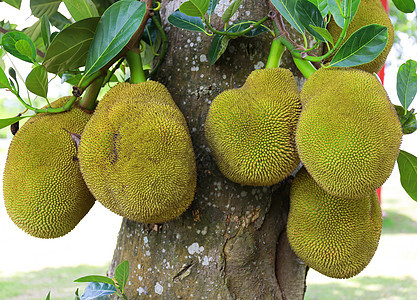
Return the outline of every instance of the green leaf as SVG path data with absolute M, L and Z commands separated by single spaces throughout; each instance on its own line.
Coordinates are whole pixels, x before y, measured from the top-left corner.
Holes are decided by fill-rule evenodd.
M 414 99 L 417 93 L 417 62 L 413 60 L 408 60 L 407 62 L 401 65 L 398 71 L 397 76 L 397 94 L 401 104 L 406 111 Z
M 67 25 L 72 23 L 64 16 L 60 13 L 58 12 L 56 12 L 50 16 L 49 17 L 51 24 L 61 30 L 65 28 Z
M 252 25 L 256 23 L 256 21 L 248 20 L 244 20 L 246 21 L 235 22 L 237 23 L 232 24 L 227 28 L 226 32 L 239 32 L 247 29 Z M 268 26 L 261 25 L 255 28 L 254 28 L 247 33 L 246 33 L 242 36 L 249 37 L 253 37 L 263 33 L 269 30 Z
M 94 17 L 81 20 L 69 26 L 60 32 L 52 41 L 46 53 L 43 63 L 47 71 L 55 74 L 62 73 L 69 70 L 75 69 L 81 66 L 85 65 L 90 47 L 94 37 L 96 27 L 99 21 L 99 17 Z
M 353 19 L 354 15 L 355 15 L 360 3 L 360 0 L 327 0 L 330 11 L 333 16 L 334 19 L 338 26 L 342 28 L 344 26 L 345 20 L 344 16 L 350 16 L 349 21 L 349 22 Z
M 328 0 L 307 0 L 309 1 L 315 5 L 319 10 L 323 18 L 329 13 L 329 7 L 327 1 Z
M 11 125 L 25 118 L 29 117 L 30 116 L 25 116 L 23 117 L 15 117 L 3 119 L 0 119 L 0 129 Z
M 210 65 L 213 65 L 220 57 L 225 51 L 231 38 L 228 36 L 216 34 L 214 37 L 210 46 L 208 55 L 209 57 L 209 61 Z
M 29 74 L 26 79 L 25 83 L 28 90 L 33 93 L 44 98 L 47 98 L 48 87 L 48 83 L 47 72 L 44 66 L 40 65 L 41 66 L 36 66 Z
M 77 21 L 87 18 L 94 17 L 98 17 L 99 15 L 97 10 L 94 4 L 91 0 L 63 0 L 64 3 L 71 15 L 74 20 Z
M 410 134 L 416 131 L 417 129 L 417 122 L 416 117 L 413 112 L 414 112 L 414 110 L 408 111 L 406 112 L 403 107 L 398 105 L 394 105 L 396 111 L 401 123 L 403 134 Z
M 21 0 L 4 0 L 2 1 L 18 9 L 20 9 L 21 4 Z
M 329 66 L 346 67 L 355 66 L 370 62 L 378 56 L 382 52 L 386 45 L 388 40 L 388 32 L 387 27 L 375 24 L 372 24 L 361 28 L 352 34 L 346 42 L 341 47 L 330 62 Z
M 81 297 L 82 300 L 89 300 L 96 299 L 103 296 L 110 295 L 116 292 L 116 287 L 113 286 L 105 283 L 91 282 L 90 282 L 85 289 L 84 292 Z
M 210 0 L 209 5 L 208 12 L 207 10 L 209 17 L 210 19 L 211 17 L 211 16 L 213 13 L 217 5 L 218 1 L 219 0 Z
M 413 200 L 417 201 L 417 157 L 401 149 L 397 159 L 397 161 L 400 173 L 400 178 L 401 184 L 404 189 Z
M 78 73 L 62 73 L 64 74 L 60 75 L 61 79 L 61 83 L 67 83 L 73 86 L 73 85 L 77 85 L 80 81 L 82 78 L 82 76 L 79 71 Z
M 332 36 L 329 31 L 325 28 L 318 27 L 310 25 L 310 27 L 323 37 L 325 40 L 329 42 L 334 46 L 334 42 Z
M 324 41 L 324 38 L 316 31 L 310 26 L 325 28 L 325 23 L 321 14 L 318 8 L 312 3 L 307 0 L 299 0 L 296 2 L 295 11 L 298 19 L 308 32 L 319 41 Z
M 35 57 L 32 57 L 32 50 L 31 45 L 28 41 L 24 40 L 19 40 L 15 43 L 15 47 L 17 51 L 21 54 L 25 56 L 30 57 L 34 60 L 35 60 Z
M 241 4 L 242 0 L 234 0 L 236 1 L 232 2 L 223 14 L 222 17 L 223 22 L 226 23 L 229 21 L 232 16 L 236 13 L 239 8 Z
M 117 266 L 117 267 L 115 271 L 115 275 L 114 277 L 119 286 L 119 290 L 120 289 L 122 293 L 126 285 L 128 281 L 129 273 L 129 262 L 126 260 Z
M 41 20 L 36 21 L 33 25 L 22 30 L 22 32 L 23 32 L 28 35 L 31 40 L 33 41 L 35 49 L 42 51 L 46 51 L 41 35 Z M 40 57 L 36 59 L 38 60 L 36 61 L 40 61 L 42 57 Z
M 397 9 L 405 13 L 412 13 L 415 9 L 416 8 L 414 0 L 393 0 L 393 2 Z
M 173 25 L 179 28 L 191 31 L 201 32 L 206 33 L 204 25 L 202 21 L 199 17 L 191 17 L 186 15 L 178 10 L 174 12 L 168 17 L 168 21 Z
M 114 286 L 116 286 L 114 281 L 110 278 L 105 276 L 97 275 L 90 275 L 86 276 L 83 276 L 73 281 L 76 282 L 90 282 L 105 283 Z
M 9 89 L 11 88 L 10 85 L 9 81 L 3 69 L 1 67 L 0 69 L 0 90 L 1 88 L 5 88 Z
M 50 17 L 55 13 L 57 12 L 59 5 L 61 2 L 61 0 L 30 0 L 30 6 L 32 13 L 35 17 L 40 18 L 44 15 L 48 15 L 48 17 Z
M 41 33 L 42 39 L 44 43 L 46 49 L 48 49 L 50 44 L 50 38 L 51 34 L 50 29 L 50 24 L 49 19 L 47 15 L 43 15 L 41 19 Z
M 47 296 L 45 300 L 50 300 L 50 291 L 49 291 Z
M 20 59 L 28 62 L 32 62 L 36 56 L 36 50 L 34 45 L 32 41 L 29 36 L 22 32 L 18 31 L 12 31 L 3 35 L 1 42 L 5 50 L 14 56 Z M 29 56 L 21 54 L 16 48 L 16 42 L 20 40 L 24 40 L 28 42 L 30 46 L 31 50 L 31 55 Z
M 295 10 L 296 1 L 292 0 L 271 0 L 271 2 L 279 12 L 295 29 L 301 33 L 304 33 L 304 29 L 302 25 L 299 20 L 298 20 L 296 15 Z
M 196 17 L 204 17 L 204 16 L 208 9 L 209 8 L 210 0 L 190 0 L 185 2 L 180 6 L 179 11 L 189 16 Z
M 146 10 L 146 6 L 145 2 L 139 2 L 135 0 L 123 0 L 115 3 L 106 10 L 100 20 L 87 58 L 86 67 L 86 72 L 84 76 L 94 73 L 103 67 L 117 55 L 129 41 L 140 25 L 144 17 Z

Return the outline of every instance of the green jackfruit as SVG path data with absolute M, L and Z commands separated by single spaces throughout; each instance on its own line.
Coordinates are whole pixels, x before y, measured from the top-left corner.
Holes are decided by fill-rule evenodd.
M 288 217 L 287 232 L 289 242 L 296 255 L 300 258 L 310 267 L 327 276 L 337 278 L 348 278 L 356 275 L 362 271 L 369 263 L 377 249 L 382 227 L 382 216 L 377 195 L 375 191 L 369 195 L 356 199 L 344 199 L 330 195 L 317 184 L 303 167 L 297 174 L 293 182 L 290 193 L 290 209 Z
M 357 30 L 366 25 L 375 24 L 386 26 L 388 30 L 388 42 L 381 54 L 374 60 L 368 63 L 353 67 L 372 73 L 378 73 L 384 64 L 393 44 L 394 38 L 394 31 L 393 26 L 380 0 L 361 0 L 359 7 L 353 19 L 349 25 L 344 42 Z M 333 40 L 336 42 L 342 30 L 336 23 L 332 17 L 327 27 L 328 30 L 332 36 Z
M 55 238 L 65 235 L 73 229 L 91 208 L 94 203 L 94 199 L 83 180 L 79 167 L 76 144 L 72 139 L 70 133 L 81 134 L 84 127 L 91 115 L 75 105 L 70 111 L 62 113 L 46 114 L 39 114 L 29 119 L 20 129 L 14 137 L 10 146 L 4 171 L 3 184 L 4 199 L 7 212 L 14 223 L 20 228 L 32 236 L 42 238 Z M 51 103 L 52 107 L 60 107 L 69 100 L 68 96 Z
M 185 119 L 165 87 L 160 83 L 149 81 L 144 83 L 134 84 L 119 84 L 111 89 L 98 104 L 95 112 L 83 131 L 79 151 L 80 167 L 85 180 L 95 198 L 110 210 L 129 219 L 144 223 L 161 223 L 177 218 L 188 208 L 193 199 L 196 186 L 196 165 L 191 140 Z
M 251 73 L 242 87 L 237 89 L 227 90 L 216 97 L 210 107 L 205 125 L 205 135 L 212 153 L 221 172 L 230 180 L 242 184 L 258 186 L 264 186 L 276 184 L 288 176 L 300 162 L 295 147 L 294 138 L 295 128 L 301 109 L 298 89 L 294 78 L 290 70 L 279 68 L 256 70 Z
M 331 194 L 339 197 L 354 198 L 368 195 L 382 185 L 390 175 L 399 152 L 402 135 L 401 125 L 393 105 L 391 103 L 386 92 L 381 84 L 373 74 L 361 70 L 342 68 L 321 68 L 308 78 L 301 92 L 301 100 L 304 106 L 297 127 L 295 140 L 300 158 L 310 174 L 321 187 Z

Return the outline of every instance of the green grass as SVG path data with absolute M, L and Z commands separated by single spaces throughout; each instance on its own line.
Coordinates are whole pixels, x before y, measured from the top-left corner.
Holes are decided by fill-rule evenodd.
M 107 270 L 108 266 L 95 266 L 82 265 L 74 267 L 48 268 L 39 271 L 26 273 L 19 273 L 15 275 L 6 277 L 0 277 L 0 299 L 5 300 L 36 300 L 45 299 L 49 291 L 51 291 L 51 299 L 67 300 L 73 300 L 76 289 L 80 289 L 81 294 L 87 284 L 88 283 L 74 283 L 73 281 L 78 278 L 87 275 L 105 275 Z

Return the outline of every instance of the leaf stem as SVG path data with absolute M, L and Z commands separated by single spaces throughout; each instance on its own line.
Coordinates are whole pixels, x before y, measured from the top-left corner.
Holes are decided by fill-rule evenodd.
M 143 70 L 142 62 L 140 54 L 138 52 L 131 50 L 129 50 L 126 55 L 126 59 L 130 69 L 130 83 L 132 84 L 144 82 L 146 81 L 146 77 Z
M 272 41 L 271 47 L 268 59 L 265 68 L 278 68 L 283 54 L 286 48 L 281 42 L 278 38 Z
M 209 21 L 205 18 L 203 18 L 203 20 L 205 24 L 209 29 L 212 33 L 221 35 L 225 35 L 231 37 L 238 37 L 244 35 L 249 32 L 255 28 L 259 27 L 261 25 L 270 18 L 267 16 L 255 23 L 248 28 L 242 31 L 236 32 L 219 31 L 212 27 Z

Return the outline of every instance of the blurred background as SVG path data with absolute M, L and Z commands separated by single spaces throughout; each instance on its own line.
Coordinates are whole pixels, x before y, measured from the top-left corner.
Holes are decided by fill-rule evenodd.
M 31 237 L 16 227 L 6 214 L 1 193 L 0 194 L 0 300 L 44 299 L 50 290 L 52 299 L 72 299 L 76 288 L 83 289 L 84 285 L 72 281 L 79 277 L 92 274 L 105 275 L 113 254 L 121 219 L 97 203 L 73 231 L 61 238 L 50 240 L 44 240 Z M 391 176 L 382 188 L 382 209 L 385 214 L 381 239 L 377 252 L 368 267 L 356 277 L 344 280 L 328 278 L 312 270 L 308 271 L 306 299 L 417 299 L 417 203 L 410 198 L 401 187 L 398 169 L 396 165 Z M 417 21 L 416 12 L 401 16 L 391 3 L 390 17 L 397 30 L 396 40 L 387 62 L 385 72 L 385 87 L 393 103 L 400 105 L 396 93 L 396 76 L 399 66 L 409 59 L 417 60 L 417 46 L 416 41 Z M 12 23 L 21 25 L 17 29 L 28 27 L 36 21 L 30 17 L 28 0 L 23 0 L 20 12 L 5 3 L 0 3 L 0 20 L 8 20 Z M 0 118 L 6 118 L 15 116 L 24 109 L 13 95 L 2 88 L 0 92 Z M 0 129 L 0 177 L 2 177 L 8 146 L 12 137 L 9 128 Z M 49 99 L 53 99 L 71 94 L 71 87 L 67 84 L 61 85 L 59 79 L 53 79 L 48 94 Z M 417 134 L 403 137 L 402 149 L 417 156 Z M 30 72 L 29 64 L 13 61 L 6 57 L 6 68 L 12 66 L 25 77 Z M 60 6 L 60 12 L 69 17 L 64 6 Z M 416 102 L 410 106 L 417 108 Z M 2 180 L 0 186 L 2 191 Z

